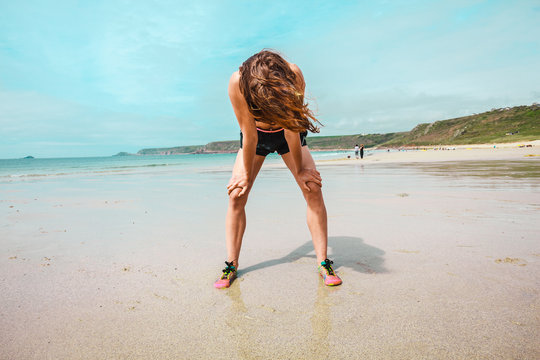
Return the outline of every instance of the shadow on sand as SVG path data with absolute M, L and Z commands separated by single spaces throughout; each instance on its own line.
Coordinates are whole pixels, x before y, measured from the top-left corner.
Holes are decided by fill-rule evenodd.
M 337 236 L 328 238 L 328 247 L 330 248 L 329 255 L 335 263 L 335 268 L 338 269 L 342 267 L 346 267 L 361 273 L 383 273 L 387 272 L 384 266 L 384 251 L 375 247 L 365 244 L 361 238 L 345 236 Z M 239 270 L 239 276 L 249 272 L 285 263 L 290 263 L 304 257 L 311 258 L 315 258 L 315 255 L 310 254 L 313 250 L 313 243 L 309 241 L 282 257 L 265 261 Z

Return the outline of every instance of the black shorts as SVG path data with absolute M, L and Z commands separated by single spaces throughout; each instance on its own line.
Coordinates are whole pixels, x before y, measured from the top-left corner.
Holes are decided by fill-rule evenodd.
M 258 138 L 258 142 L 256 148 L 256 154 L 262 156 L 266 156 L 270 153 L 276 152 L 280 155 L 284 155 L 290 151 L 284 135 L 284 129 L 276 131 L 268 131 L 260 129 L 257 129 Z M 305 132 L 299 133 L 301 146 L 305 146 L 307 145 L 306 141 L 307 131 Z M 243 145 L 243 135 L 244 134 L 240 133 L 240 149 Z

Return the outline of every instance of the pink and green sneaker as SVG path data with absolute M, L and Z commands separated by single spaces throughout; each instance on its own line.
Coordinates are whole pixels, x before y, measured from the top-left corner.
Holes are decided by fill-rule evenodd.
M 214 287 L 218 289 L 227 288 L 231 285 L 237 274 L 237 270 L 233 264 L 233 261 L 229 262 L 225 261 L 226 265 L 227 265 L 225 269 L 222 270 L 223 273 L 219 279 L 214 283 Z
M 323 279 L 324 280 L 324 284 L 328 286 L 335 286 L 339 285 L 343 282 L 342 281 L 335 273 L 332 267 L 333 261 L 328 260 L 330 259 L 325 259 L 320 265 L 318 268 L 319 273 Z

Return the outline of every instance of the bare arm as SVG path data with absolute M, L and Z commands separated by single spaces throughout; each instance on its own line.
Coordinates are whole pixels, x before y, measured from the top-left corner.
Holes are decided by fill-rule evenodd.
M 244 195 L 253 180 L 253 166 L 257 141 L 257 132 L 254 119 L 249 111 L 247 103 L 240 90 L 239 83 L 239 73 L 235 72 L 231 77 L 229 84 L 228 91 L 231 103 L 243 135 L 243 156 L 244 172 L 240 179 L 231 180 L 228 186 L 229 195 L 234 188 L 242 188 L 242 190 L 238 196 Z

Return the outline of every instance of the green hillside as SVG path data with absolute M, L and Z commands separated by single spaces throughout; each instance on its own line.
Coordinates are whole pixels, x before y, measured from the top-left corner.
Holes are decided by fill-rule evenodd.
M 204 145 L 192 145 L 190 146 L 181 146 L 165 148 L 151 148 L 139 150 L 137 153 L 139 155 L 168 155 L 177 154 L 194 153 L 199 151 Z
M 540 139 L 540 106 L 536 105 L 499 109 L 494 109 L 484 113 L 430 123 L 420 124 L 410 131 L 401 134 L 382 144 L 389 147 L 406 145 L 411 146 L 435 145 L 442 144 L 448 145 L 514 142 Z
M 354 148 L 355 144 L 363 144 L 367 147 L 386 147 L 469 144 L 516 142 L 540 139 L 540 105 L 534 104 L 529 106 L 519 106 L 511 108 L 494 109 L 484 113 L 446 120 L 420 124 L 410 131 L 406 132 L 379 134 L 332 136 L 308 136 L 307 141 L 310 148 L 315 150 L 348 149 Z M 166 148 L 152 148 L 139 150 L 138 155 L 161 155 L 191 153 L 205 153 L 236 152 L 239 147 L 239 141 L 219 141 L 202 145 L 182 146 Z
M 149 148 L 140 150 L 136 153 L 139 155 L 170 155 L 175 154 L 198 153 L 209 153 L 232 152 L 236 152 L 239 148 L 239 141 L 221 141 L 217 142 L 212 142 L 205 145 L 199 145 L 181 146 L 165 148 Z
M 308 136 L 306 139 L 310 149 L 318 150 L 331 149 L 351 149 L 357 144 L 359 145 L 364 144 L 365 147 L 373 147 L 392 140 L 397 136 L 401 136 L 401 133 L 388 133 L 384 134 L 353 135 L 333 136 Z
M 203 147 L 202 146 L 201 152 L 237 152 L 240 146 L 240 142 L 241 141 L 237 140 L 235 141 L 227 141 L 213 142 L 209 143 Z

